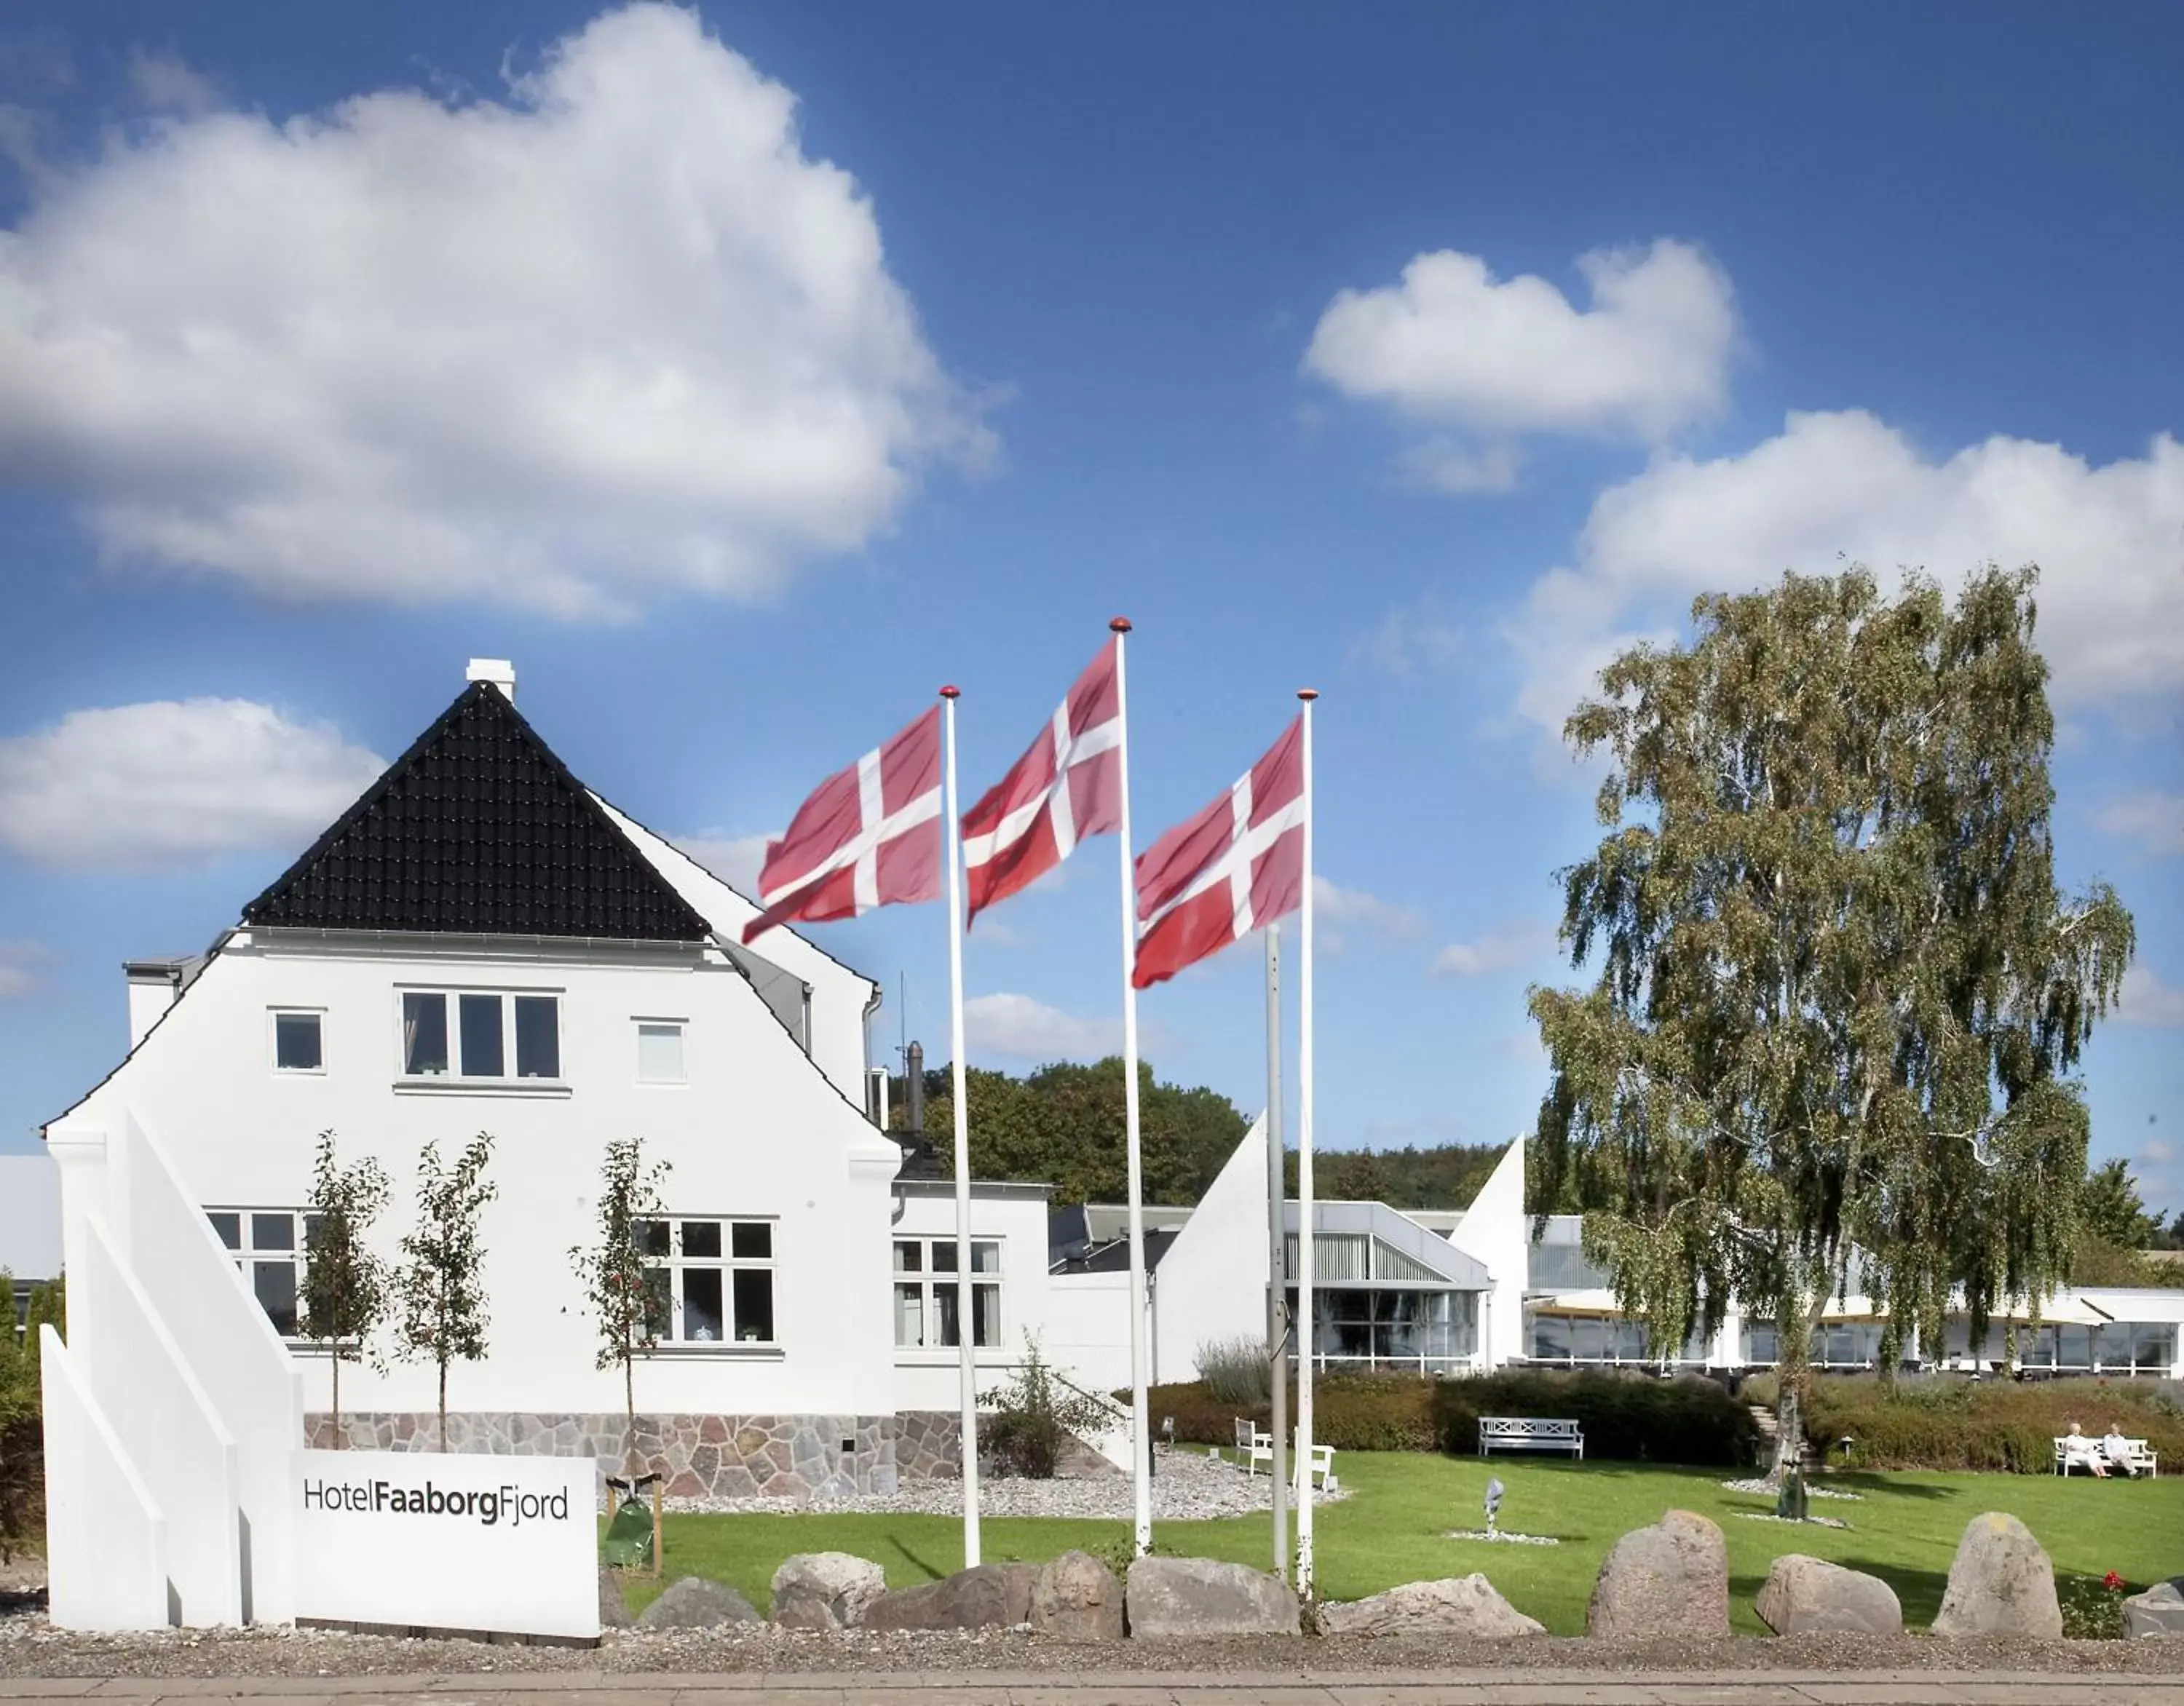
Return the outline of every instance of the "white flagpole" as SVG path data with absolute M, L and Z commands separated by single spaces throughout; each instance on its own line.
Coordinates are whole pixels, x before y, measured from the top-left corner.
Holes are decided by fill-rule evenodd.
M 1311 1470 L 1313 1415 L 1314 1298 L 1313 1047 L 1313 914 L 1312 709 L 1317 691 L 1301 690 L 1303 821 L 1303 880 L 1301 903 L 1299 973 L 1299 1187 L 1297 1463 L 1298 1492 L 1295 1515 L 1297 1545 L 1296 1592 L 1309 1600 L 1314 1590 L 1314 1513 Z
M 976 1380 L 974 1352 L 975 1321 L 970 1220 L 970 1164 L 967 1139 L 967 1102 L 962 969 L 963 911 L 962 857 L 956 777 L 955 712 L 959 690 L 950 685 L 940 689 L 944 703 L 944 797 L 948 875 L 952 1070 L 960 1387 L 961 1472 L 963 1493 L 964 1559 L 967 1569 L 981 1563 Z
M 1131 623 L 1118 616 L 1109 623 L 1115 637 L 1118 738 L 1117 750 L 1121 803 L 1119 835 L 1130 1323 L 1134 1555 L 1147 1556 L 1151 1551 L 1150 1476 L 1147 1353 L 1146 1281 L 1144 1257 L 1136 992 L 1134 981 L 1137 938 L 1137 910 L 1129 805 L 1127 703 L 1124 653 Z

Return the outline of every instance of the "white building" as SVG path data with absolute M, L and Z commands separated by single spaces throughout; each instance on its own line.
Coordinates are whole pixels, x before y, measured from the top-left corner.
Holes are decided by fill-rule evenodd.
M 44 1132 L 61 1170 L 66 1270 L 84 1271 L 87 1224 L 107 1211 L 107 1159 L 140 1131 L 203 1214 L 301 1370 L 306 1430 L 328 1443 L 332 1361 L 298 1334 L 296 1306 L 315 1140 L 332 1131 L 343 1164 L 375 1157 L 393 1181 L 394 1202 L 373 1231 L 382 1254 L 396 1260 L 422 1147 L 436 1143 L 444 1161 L 482 1131 L 494 1140 L 483 1229 L 491 1319 L 487 1358 L 451 1370 L 449 1443 L 464 1448 L 623 1453 L 621 1375 L 604 1370 L 571 1251 L 591 1242 L 601 1156 L 610 1138 L 641 1138 L 646 1161 L 666 1164 L 657 1237 L 660 1343 L 634 1374 L 640 1443 L 671 1467 L 670 1492 L 805 1496 L 824 1487 L 889 1488 L 898 1475 L 954 1472 L 959 1458 L 954 1195 L 871 1117 L 866 1031 L 878 986 L 786 928 L 739 945 L 755 905 L 577 781 L 515 708 L 513 670 L 481 661 L 465 691 L 368 792 L 201 956 L 129 966 L 130 1050 L 116 1069 Z M 987 1384 L 1000 1378 L 1045 1318 L 1045 1187 L 983 1184 L 973 1190 L 974 1340 Z M 435 1442 L 435 1370 L 398 1360 L 341 1367 L 344 1436 L 352 1446 Z
M 1404 1212 L 1375 1202 L 1315 1204 L 1315 1367 L 1457 1376 L 1513 1365 L 1736 1373 L 1773 1366 L 1779 1349 L 1773 1323 L 1733 1308 L 1711 1338 L 1698 1335 L 1668 1359 L 1649 1354 L 1645 1323 L 1621 1314 L 1607 1275 L 1585 1259 L 1578 1216 L 1549 1215 L 1537 1231 L 1524 1210 L 1524 1142 L 1513 1142 L 1466 1210 Z M 1195 1209 L 1147 1207 L 1150 1334 L 1156 1383 L 1196 1379 L 1201 1348 L 1265 1337 L 1268 1222 L 1262 1129 L 1255 1126 Z M 1981 1346 L 1970 1346 L 1967 1322 L 1951 1320 L 1941 1347 L 1908 1346 L 1906 1359 L 1919 1366 L 2031 1375 L 2092 1374 L 2184 1379 L 2184 1289 L 2063 1288 L 2044 1302 L 2036 1327 L 2022 1305 L 1997 1313 Z M 1124 1210 L 1113 1205 L 1057 1210 L 1049 1316 L 1056 1353 L 1107 1386 L 1129 1380 Z M 1870 1299 L 1854 1295 L 1830 1301 L 1814 1331 L 1809 1351 L 1814 1365 L 1842 1372 L 1875 1367 L 1885 1322 Z M 1289 1304 L 1294 1315 L 1298 1203 L 1284 1203 Z M 2005 1340 L 2015 1323 L 2014 1355 Z

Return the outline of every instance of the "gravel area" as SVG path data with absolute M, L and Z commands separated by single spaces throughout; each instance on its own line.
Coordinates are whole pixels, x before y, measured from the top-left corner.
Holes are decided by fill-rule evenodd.
M 1270 1509 L 1273 1481 L 1186 1448 L 1157 1448 L 1151 1486 L 1153 1517 L 1162 1521 L 1204 1520 L 1245 1515 Z M 1134 1512 L 1130 1478 L 1118 1474 L 1042 1481 L 1006 1476 L 980 1481 L 980 1513 L 987 1516 L 1129 1519 Z M 952 1479 L 905 1481 L 894 1494 L 855 1494 L 805 1501 L 760 1498 L 737 1499 L 677 1498 L 664 1500 L 665 1509 L 677 1513 L 788 1514 L 884 1513 L 957 1516 L 961 1510 L 961 1483 Z M 1314 1489 L 1315 1507 L 1347 1498 L 1347 1489 Z
M 54 1631 L 36 1614 L 0 1618 L 0 1675 L 42 1677 L 353 1676 L 433 1674 L 988 1671 L 1102 1674 L 1156 1671 L 1308 1675 L 1456 1670 L 1692 1674 L 1710 1671 L 2031 1670 L 2174 1676 L 2181 1666 L 2173 1642 L 1944 1642 L 1914 1636 L 1882 1642 L 1844 1637 L 1628 1643 L 1542 1637 L 1502 1642 L 1268 1638 L 1066 1645 L 1014 1631 L 961 1635 L 892 1633 L 795 1634 L 773 1630 L 612 1632 L 597 1649 L 497 1645 L 306 1631 L 252 1631 L 95 1637 Z

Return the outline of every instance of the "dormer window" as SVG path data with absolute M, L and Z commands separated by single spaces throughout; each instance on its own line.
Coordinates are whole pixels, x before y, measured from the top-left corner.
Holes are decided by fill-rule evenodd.
M 435 991 L 404 991 L 401 998 L 401 1071 L 405 1078 L 458 1077 L 462 1079 L 559 1081 L 560 1075 L 558 995 L 549 992 Z

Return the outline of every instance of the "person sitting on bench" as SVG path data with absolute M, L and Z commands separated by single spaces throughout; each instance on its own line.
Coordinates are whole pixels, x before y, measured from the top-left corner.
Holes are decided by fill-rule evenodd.
M 2112 1420 L 2109 1430 L 2100 1442 L 2101 1452 L 2109 1464 L 2121 1468 L 2128 1477 L 2136 1478 L 2139 1471 L 2132 1461 L 2130 1442 L 2121 1432 L 2120 1423 Z
M 2074 1420 L 2069 1424 L 2067 1435 L 2064 1442 L 2065 1470 L 2073 1466 L 2083 1466 L 2097 1477 L 2106 1478 L 2108 1471 L 2102 1450 L 2094 1442 L 2084 1436 L 2080 1424 Z

